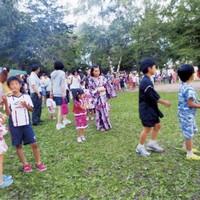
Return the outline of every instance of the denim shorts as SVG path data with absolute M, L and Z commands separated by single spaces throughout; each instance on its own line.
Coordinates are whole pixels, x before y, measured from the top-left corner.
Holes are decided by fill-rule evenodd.
M 63 103 L 63 97 L 54 97 L 53 99 L 55 102 L 57 106 L 61 106 Z M 67 103 L 68 103 L 66 98 L 64 98 L 64 102 Z

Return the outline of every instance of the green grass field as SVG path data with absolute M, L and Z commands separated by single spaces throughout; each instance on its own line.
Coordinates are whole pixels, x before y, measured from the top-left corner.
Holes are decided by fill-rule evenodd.
M 48 169 L 45 173 L 40 173 L 35 170 L 30 174 L 23 174 L 20 170 L 20 164 L 15 153 L 15 149 L 11 147 L 8 134 L 5 138 L 10 147 L 5 158 L 5 172 L 14 176 L 14 184 L 8 189 L 0 191 L 0 200 L 13 200 L 17 199 L 22 200 L 38 200 L 77 199 L 82 200 L 91 199 L 116 200 L 120 199 L 151 200 L 174 200 L 183 199 L 200 200 L 200 161 L 186 161 L 184 152 L 179 149 L 183 140 L 180 134 L 178 122 L 176 115 L 177 111 L 177 94 L 173 93 L 169 93 L 161 94 L 163 98 L 170 99 L 174 105 L 170 108 L 161 108 L 166 117 L 162 120 L 162 128 L 160 136 L 160 143 L 165 147 L 166 152 L 162 154 L 153 154 L 148 158 L 144 158 L 138 157 L 135 153 L 135 148 L 137 144 L 141 125 L 138 116 L 138 104 L 137 93 L 125 93 L 120 95 L 117 99 L 112 100 L 112 108 L 111 115 L 113 130 L 106 134 L 96 132 L 94 124 L 90 124 L 87 133 L 88 141 L 84 144 L 76 144 L 76 132 L 74 126 L 72 125 L 59 132 L 55 130 L 55 122 L 48 122 L 48 117 L 45 111 L 43 117 L 45 121 L 44 125 L 35 129 L 40 146 L 44 163 L 47 165 Z M 25 148 L 28 161 L 34 163 L 30 148 Z M 199 145 L 199 135 L 195 139 L 195 143 L 198 148 Z M 198 118 L 198 124 L 200 124 L 199 116 Z M 74 118 L 71 114 L 70 119 Z

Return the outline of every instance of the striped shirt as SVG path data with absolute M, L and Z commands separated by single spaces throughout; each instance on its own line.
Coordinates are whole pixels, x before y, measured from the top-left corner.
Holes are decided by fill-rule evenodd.
M 28 125 L 30 124 L 30 119 L 28 110 L 21 105 L 21 102 L 26 102 L 29 106 L 33 107 L 33 104 L 31 99 L 29 95 L 25 94 L 20 95 L 22 96 L 17 97 L 12 95 L 12 96 L 7 97 L 8 101 L 8 105 L 10 109 L 11 113 L 12 123 L 13 121 L 13 126 L 16 127 Z

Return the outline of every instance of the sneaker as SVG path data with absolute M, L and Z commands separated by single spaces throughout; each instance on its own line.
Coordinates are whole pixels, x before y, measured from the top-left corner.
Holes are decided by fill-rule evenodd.
M 47 167 L 42 163 L 38 164 L 36 164 L 36 167 L 38 171 L 42 172 L 47 170 Z
M 94 117 L 91 117 L 91 121 L 94 121 Z
M 23 166 L 23 171 L 24 173 L 28 173 L 32 172 L 32 166 L 29 164 L 27 164 Z
M 149 142 L 147 145 L 147 149 L 148 151 L 152 151 L 155 152 L 160 153 L 164 152 L 164 149 L 155 141 L 153 142 Z
M 81 137 L 78 137 L 77 140 L 78 143 L 82 143 L 83 142 Z
M 200 160 L 200 156 L 196 155 L 197 154 L 192 153 L 192 155 L 186 155 L 186 159 L 189 160 Z
M 200 151 L 198 149 L 194 148 L 192 148 L 192 152 L 195 153 L 200 153 Z M 186 148 L 184 147 L 183 146 L 183 151 L 187 152 Z
M 67 119 L 66 118 L 63 122 L 63 123 L 65 126 L 72 123 L 71 122 L 71 121 Z
M 86 139 L 85 136 L 81 136 L 81 139 L 83 142 L 87 140 Z
M 140 146 L 138 145 L 136 149 L 136 153 L 143 157 L 151 156 L 150 155 L 150 153 L 146 150 L 144 146 Z
M 86 120 L 89 121 L 89 117 L 87 117 Z
M 0 184 L 0 189 L 3 189 L 9 187 L 11 184 L 12 186 L 13 180 L 14 179 L 9 179 L 11 180 L 3 180 L 3 182 L 4 183 Z
M 13 179 L 11 175 L 3 175 L 3 180 L 5 181 L 12 180 Z
M 56 127 L 57 131 L 58 130 L 65 128 L 65 125 L 63 124 L 57 124 Z

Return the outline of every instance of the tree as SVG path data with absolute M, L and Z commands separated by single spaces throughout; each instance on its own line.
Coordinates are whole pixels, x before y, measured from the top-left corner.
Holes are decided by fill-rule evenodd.
M 171 46 L 172 51 L 173 53 L 172 57 L 174 61 L 178 60 L 182 62 L 191 62 L 196 65 L 199 65 L 200 61 L 200 26 L 199 21 L 200 5 L 198 0 L 172 0 L 171 3 L 165 11 L 165 14 L 168 20 L 167 21 L 166 26 L 168 29 L 168 36 L 170 40 Z

